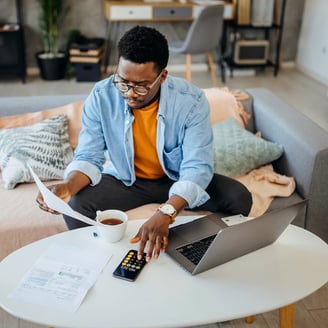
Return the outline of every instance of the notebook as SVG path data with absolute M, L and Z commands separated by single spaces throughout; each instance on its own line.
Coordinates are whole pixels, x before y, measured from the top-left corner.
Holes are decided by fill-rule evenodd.
M 246 220 L 240 223 L 231 225 L 224 223 L 229 221 L 222 215 L 216 213 L 205 216 L 187 223 L 171 227 L 169 231 L 169 244 L 166 253 L 193 275 L 197 274 L 264 247 L 274 242 L 294 219 L 305 204 L 306 199 L 283 208 L 265 213 L 265 214 L 256 218 Z

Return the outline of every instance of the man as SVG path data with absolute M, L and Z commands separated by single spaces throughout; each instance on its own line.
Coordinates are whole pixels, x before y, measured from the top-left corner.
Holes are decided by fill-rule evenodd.
M 50 190 L 69 203 L 73 209 L 91 218 L 95 218 L 97 210 L 104 210 L 114 208 L 125 211 L 149 203 L 162 203 L 158 210 L 145 222 L 131 241 L 135 243 L 140 242 L 138 253 L 140 259 L 145 249 L 147 254 L 146 259 L 156 258 L 167 248 L 169 227 L 179 212 L 185 208 L 248 214 L 252 205 L 251 195 L 247 189 L 237 181 L 213 173 L 213 150 L 209 106 L 203 92 L 185 80 L 169 76 L 166 68 L 169 56 L 167 40 L 163 35 L 153 28 L 136 26 L 124 34 L 118 44 L 119 63 L 114 75 L 97 83 L 86 100 L 83 108 L 82 127 L 77 148 L 73 160 L 66 169 L 63 183 L 50 186 Z M 63 216 L 69 229 L 79 228 L 86 224 L 68 217 Z M 52 212 L 43 201 L 42 196 L 38 195 L 37 201 L 42 209 Z M 108 167 L 103 168 L 106 150 L 110 159 Z

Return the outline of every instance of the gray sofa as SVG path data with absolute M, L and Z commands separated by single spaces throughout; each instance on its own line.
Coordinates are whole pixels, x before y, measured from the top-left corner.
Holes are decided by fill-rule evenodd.
M 328 242 L 328 156 L 328 132 L 324 130 L 311 120 L 290 106 L 267 90 L 263 89 L 250 89 L 249 91 L 252 95 L 254 99 L 253 107 L 254 115 L 254 124 L 257 130 L 261 131 L 265 139 L 275 141 L 284 146 L 284 155 L 274 163 L 275 170 L 279 173 L 294 177 L 297 185 L 295 194 L 288 198 L 276 198 L 270 207 L 279 207 L 299 198 L 307 199 L 308 203 L 303 213 L 296 219 L 294 223 L 307 229 L 313 232 Z
M 322 129 L 312 121 L 273 94 L 268 90 L 259 88 L 245 90 L 252 96 L 244 104 L 253 117 L 246 128 L 252 131 L 260 131 L 265 139 L 279 143 L 284 146 L 284 155 L 273 163 L 276 172 L 296 178 L 296 191 L 289 197 L 285 198 L 275 198 L 269 209 L 281 207 L 301 199 L 309 199 L 306 208 L 299 214 L 293 223 L 314 232 L 328 243 L 328 133 Z M 55 107 L 82 100 L 87 96 L 85 95 L 65 95 L 59 96 L 20 97 L 10 98 L 0 98 L 0 117 L 27 112 L 32 112 Z M 29 206 L 36 206 L 32 202 Z M 35 193 L 31 197 L 35 198 Z

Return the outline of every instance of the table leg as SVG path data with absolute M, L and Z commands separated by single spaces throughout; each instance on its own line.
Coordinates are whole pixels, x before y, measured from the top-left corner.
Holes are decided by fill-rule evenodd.
M 294 305 L 292 304 L 287 306 L 286 306 L 279 309 L 280 328 L 293 328 L 294 326 Z M 245 318 L 245 322 L 249 324 L 250 324 L 254 322 L 254 316 L 249 316 Z
M 110 45 L 109 47 L 110 39 L 110 24 L 108 20 L 106 20 L 106 33 L 105 42 L 104 59 L 103 61 L 104 65 L 104 73 L 107 73 L 107 70 L 109 62 L 110 62 L 109 59 Z M 51 328 L 53 327 L 48 327 Z
M 249 316 L 245 318 L 245 322 L 249 324 L 250 324 L 254 322 L 254 316 Z
M 280 327 L 281 328 L 293 328 L 294 326 L 294 305 L 292 304 L 290 305 L 288 305 L 279 309 Z

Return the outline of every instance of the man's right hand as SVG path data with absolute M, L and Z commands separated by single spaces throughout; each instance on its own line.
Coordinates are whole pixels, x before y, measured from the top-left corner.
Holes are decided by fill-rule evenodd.
M 60 198 L 66 202 L 69 202 L 72 196 L 69 189 L 68 184 L 68 183 L 64 182 L 66 183 L 61 183 L 53 185 L 48 186 L 47 188 L 53 193 Z M 39 192 L 37 196 L 36 201 L 38 204 L 40 209 L 41 209 L 50 213 L 55 214 L 61 214 L 56 211 L 48 207 L 46 203 L 43 198 L 42 194 Z
M 78 192 L 85 187 L 90 184 L 90 178 L 83 173 L 79 171 L 72 171 L 69 176 L 68 179 L 61 183 L 56 184 L 48 186 L 48 189 L 53 193 L 64 201 L 69 202 L 72 197 Z M 42 194 L 39 192 L 37 196 L 36 201 L 39 205 L 40 209 L 49 212 L 53 214 L 61 214 L 56 211 L 48 207 L 46 203 L 43 198 Z

